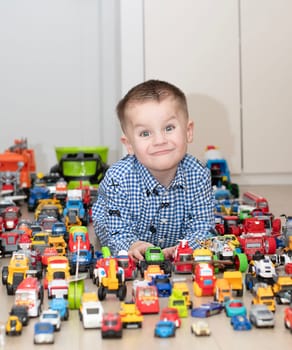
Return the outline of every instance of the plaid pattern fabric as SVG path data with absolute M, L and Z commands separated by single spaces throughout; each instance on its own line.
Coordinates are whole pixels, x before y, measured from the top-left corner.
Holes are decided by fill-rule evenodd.
M 99 186 L 97 200 L 93 207 L 93 220 L 95 232 L 99 238 L 102 246 L 109 246 L 114 256 L 121 249 L 127 250 L 136 241 L 140 240 L 149 242 L 156 246 L 163 248 L 177 245 L 179 240 L 186 238 L 194 249 L 199 246 L 198 241 L 206 237 L 214 226 L 214 198 L 211 184 L 210 171 L 195 158 L 190 155 L 186 155 L 179 165 L 176 176 L 169 188 L 164 188 L 134 156 L 127 156 L 110 167 L 106 173 L 105 177 Z

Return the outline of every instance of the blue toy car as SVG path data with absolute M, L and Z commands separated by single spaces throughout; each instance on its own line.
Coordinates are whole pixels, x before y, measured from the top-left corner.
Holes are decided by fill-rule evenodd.
M 231 299 L 225 302 L 225 312 L 228 317 L 231 317 L 237 315 L 245 315 L 247 314 L 247 310 L 242 301 L 238 299 Z
M 55 310 L 59 312 L 62 322 L 64 319 L 65 321 L 69 319 L 69 309 L 68 300 L 67 300 L 63 298 L 54 298 L 49 301 L 49 309 Z
M 33 212 L 36 208 L 38 204 L 39 200 L 43 199 L 47 199 L 52 197 L 52 195 L 49 188 L 45 186 L 41 186 L 37 185 L 33 187 L 32 187 L 29 192 L 28 205 L 28 211 Z
M 169 278 L 168 275 L 163 274 L 159 274 L 152 277 L 152 281 L 148 284 L 151 285 L 156 286 L 159 298 L 160 297 L 169 297 L 171 294 L 172 290 L 172 286 Z
M 51 236 L 57 237 L 58 236 L 63 236 L 65 241 L 68 243 L 69 238 L 69 234 L 66 228 L 66 225 L 61 221 L 56 221 L 52 226 Z
M 83 249 L 79 251 L 79 256 L 77 252 L 70 253 L 68 256 L 69 257 L 70 273 L 72 275 L 76 274 L 77 261 L 78 263 L 79 272 L 89 272 L 89 277 L 92 278 L 93 276 L 93 269 L 95 265 L 96 260 L 93 256 L 91 250 L 89 250 Z
M 176 330 L 176 326 L 174 322 L 165 320 L 161 320 L 156 323 L 154 334 L 155 337 L 166 338 L 171 337 L 175 337 Z
M 34 339 L 33 337 L 34 344 L 53 344 L 55 339 L 54 331 L 54 327 L 52 323 L 48 322 L 36 322 L 34 326 Z
M 198 307 L 196 307 L 191 310 L 191 316 L 194 317 L 204 318 L 219 314 L 224 308 L 223 304 L 219 302 L 214 301 L 214 302 L 205 303 Z
M 252 325 L 250 321 L 248 319 L 246 315 L 235 315 L 231 317 L 231 321 L 230 322 L 233 327 L 234 330 L 250 330 L 252 329 Z

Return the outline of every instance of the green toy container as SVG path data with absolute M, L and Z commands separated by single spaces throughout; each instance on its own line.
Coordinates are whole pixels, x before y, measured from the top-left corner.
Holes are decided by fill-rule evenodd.
M 102 146 L 69 146 L 65 147 L 55 147 L 56 156 L 59 163 L 63 155 L 68 154 L 74 154 L 82 152 L 85 153 L 98 154 L 101 158 L 104 163 L 107 163 L 108 149 L 108 147 Z
M 107 147 L 97 146 L 88 147 L 88 146 L 79 147 L 56 147 L 55 150 L 57 159 L 60 166 L 62 170 L 62 174 L 64 178 L 68 181 L 68 188 L 73 189 L 80 186 L 80 181 L 82 181 L 83 185 L 97 185 L 96 181 L 100 181 L 104 173 L 104 168 L 100 167 L 100 159 L 105 165 L 107 161 L 108 149 Z

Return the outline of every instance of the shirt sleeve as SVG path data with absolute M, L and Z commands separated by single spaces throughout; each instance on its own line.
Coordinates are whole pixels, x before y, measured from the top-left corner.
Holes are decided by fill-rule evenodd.
M 108 246 L 110 249 L 112 254 L 116 255 L 120 250 L 124 250 L 128 251 L 130 246 L 136 241 L 139 240 L 137 235 L 135 234 L 136 230 L 136 224 L 134 219 L 131 219 L 132 216 L 130 212 L 128 204 L 130 200 L 126 181 L 119 181 L 109 172 L 99 186 L 97 200 L 93 207 L 93 223 L 96 236 L 99 238 L 101 246 Z
M 191 210 L 188 214 L 185 225 L 185 239 L 188 240 L 190 246 L 195 249 L 200 247 L 200 242 L 206 239 L 210 235 L 213 230 L 215 222 L 214 205 L 215 202 L 213 190 L 211 184 L 211 180 L 210 171 L 205 167 L 203 175 L 194 187 L 196 188 L 193 197 L 193 202 Z

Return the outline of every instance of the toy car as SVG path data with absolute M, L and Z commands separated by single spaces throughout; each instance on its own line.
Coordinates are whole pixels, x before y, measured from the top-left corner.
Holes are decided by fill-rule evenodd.
M 34 344 L 53 344 L 55 339 L 54 330 L 54 326 L 49 322 L 36 322 L 34 326 L 34 335 L 33 340 Z
M 235 315 L 231 317 L 231 321 L 230 322 L 233 327 L 234 330 L 250 330 L 252 329 L 252 325 L 251 323 L 246 316 L 247 315 Z
M 169 321 L 173 321 L 178 329 L 181 325 L 181 320 L 177 309 L 172 307 L 166 307 L 162 309 L 160 317 L 160 320 Z
M 205 303 L 198 307 L 193 308 L 191 311 L 191 316 L 193 317 L 197 317 L 202 318 L 209 317 L 215 315 L 220 314 L 224 307 L 222 303 L 214 301 L 216 302 L 213 302 Z
M 134 302 L 122 302 L 121 305 L 120 315 L 123 326 L 123 328 L 140 328 L 142 327 L 143 317 L 141 313 Z
M 258 328 L 271 327 L 273 328 L 275 325 L 275 321 L 274 312 L 270 311 L 266 304 L 256 304 L 251 306 L 250 311 L 249 317 L 250 321 L 254 326 Z
M 19 316 L 12 315 L 14 316 L 9 316 L 8 321 L 7 321 L 5 329 L 6 335 L 21 335 L 22 331 L 22 324 L 18 317 Z
M 106 338 L 122 338 L 123 330 L 122 324 L 121 317 L 118 313 L 104 313 L 103 316 L 101 330 L 101 335 L 103 339 Z
M 225 312 L 228 317 L 231 317 L 235 315 L 246 315 L 246 308 L 241 300 L 237 299 L 230 299 L 232 300 L 228 300 L 225 304 Z
M 198 322 L 192 324 L 191 327 L 191 333 L 197 336 L 210 336 L 211 332 L 209 328 L 209 326 L 206 322 L 202 321 L 198 321 Z
M 60 297 L 61 298 L 54 298 L 49 301 L 49 309 L 55 310 L 59 312 L 62 322 L 64 319 L 65 321 L 69 319 L 69 311 L 68 300 L 65 299 Z
M 291 306 L 286 308 L 285 307 L 284 314 L 284 322 L 285 328 L 290 330 L 291 334 L 292 332 L 292 308 Z
M 29 321 L 28 309 L 27 306 L 21 305 L 13 305 L 10 312 L 10 316 L 17 316 L 20 321 L 21 322 L 23 326 L 27 326 Z
M 157 322 L 155 326 L 154 335 L 155 337 L 166 338 L 171 337 L 175 337 L 176 331 L 176 326 L 174 322 L 166 320 L 161 320 Z
M 47 322 L 51 323 L 54 327 L 55 332 L 56 331 L 60 331 L 61 327 L 61 318 L 59 313 L 57 310 L 49 309 L 43 311 L 40 316 L 40 322 Z

